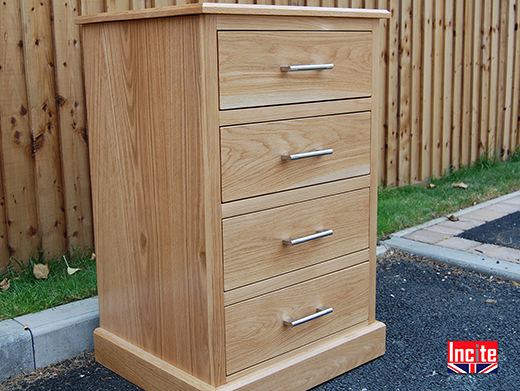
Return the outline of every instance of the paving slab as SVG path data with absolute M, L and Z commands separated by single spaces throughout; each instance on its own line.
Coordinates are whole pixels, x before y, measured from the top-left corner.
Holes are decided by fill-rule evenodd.
M 35 370 L 31 335 L 29 331 L 24 329 L 23 325 L 13 320 L 0 321 L 0 381 L 16 376 L 22 373 L 28 373 Z
M 482 245 L 482 243 L 462 238 L 457 237 L 453 237 L 437 243 L 437 245 L 461 251 L 470 251 Z

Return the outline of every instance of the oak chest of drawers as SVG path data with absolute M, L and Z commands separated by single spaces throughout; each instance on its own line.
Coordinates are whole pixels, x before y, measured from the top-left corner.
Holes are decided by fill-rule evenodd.
M 147 390 L 164 390 L 298 390 L 307 389 L 385 353 L 385 326 L 375 319 L 375 253 L 377 180 L 376 139 L 378 119 L 378 20 L 388 12 L 323 8 L 227 5 L 207 3 L 82 17 L 84 56 L 101 326 L 94 334 L 97 360 Z

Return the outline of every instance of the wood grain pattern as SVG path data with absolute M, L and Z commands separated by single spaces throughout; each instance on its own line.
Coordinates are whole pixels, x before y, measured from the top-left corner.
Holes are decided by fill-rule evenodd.
M 53 1 L 52 8 L 54 19 L 54 45 L 56 49 L 55 63 L 56 85 L 56 91 L 58 98 L 58 105 L 57 112 L 59 121 L 58 126 L 60 142 L 61 157 L 63 164 L 62 170 L 64 203 L 66 219 L 67 242 L 70 250 L 84 246 L 94 247 L 91 202 L 91 195 L 89 170 L 88 143 L 81 58 L 80 35 L 79 27 L 72 22 L 79 14 L 79 0 L 73 0 Z
M 0 9 L 0 33 L 3 38 L 0 42 L 0 90 L 4 92 L 0 96 L 0 114 L 2 173 L 3 190 L 2 198 L 4 206 L 1 211 L 1 216 L 7 224 L 0 224 L 0 269 L 7 265 L 11 256 L 24 261 L 30 256 L 31 250 L 39 245 L 39 228 L 35 188 L 34 165 L 32 157 L 32 141 L 25 81 L 22 23 L 19 5 L 13 2 L 7 2 Z
M 451 137 L 452 154 L 452 163 L 454 168 L 459 169 L 461 162 L 461 144 L 462 128 L 463 106 L 462 108 L 463 96 L 464 66 L 464 52 L 463 48 L 464 40 L 464 3 L 459 1 L 455 3 L 455 8 L 454 48 L 453 103 L 453 129 Z
M 369 175 L 345 180 L 332 182 L 298 189 L 294 189 L 289 192 L 276 193 L 222 204 L 222 218 L 226 218 L 245 214 L 300 202 L 323 197 L 329 195 L 338 194 L 370 186 L 371 181 Z
M 331 379 L 346 371 L 362 364 L 383 354 L 385 350 L 385 338 L 386 326 L 378 321 L 370 325 L 362 325 L 348 330 L 294 351 L 292 355 L 282 356 L 262 365 L 244 371 L 234 376 L 229 376 L 227 384 L 216 389 L 220 391 L 229 391 L 233 390 L 250 391 L 261 389 L 272 390 L 280 387 L 284 390 L 295 391 L 311 388 L 323 382 L 323 379 Z M 310 376 L 301 376 L 305 372 Z
M 41 247 L 45 254 L 50 257 L 58 255 L 66 248 L 66 231 L 61 170 L 62 166 L 57 123 L 57 111 L 55 81 L 55 60 L 53 56 L 51 16 L 50 0 L 21 0 L 21 16 L 24 27 L 23 32 L 23 45 L 25 64 L 25 74 L 28 103 L 28 114 L 30 123 L 33 146 L 38 222 L 39 229 L 41 233 Z
M 369 260 L 368 250 L 363 250 L 358 252 L 337 258 L 301 269 L 296 270 L 292 272 L 238 288 L 225 292 L 224 299 L 224 305 L 227 306 L 271 292 L 327 274 L 335 272 L 340 270 Z
M 296 350 L 295 354 L 274 359 L 267 363 L 230 377 L 228 383 L 217 388 L 202 384 L 197 379 L 179 371 L 174 367 L 150 355 L 146 352 L 99 328 L 95 333 L 96 355 L 107 366 L 143 388 L 161 391 L 181 390 L 224 391 L 240 390 L 247 391 L 257 390 L 262 387 L 271 391 L 282 385 L 284 390 L 293 391 L 308 389 L 377 357 L 385 353 L 385 325 L 378 321 L 369 326 L 361 325 Z M 300 376 L 307 372 L 312 376 Z M 127 366 L 124 362 L 133 362 Z
M 388 54 L 388 74 L 386 81 L 388 84 L 387 107 L 388 123 L 387 121 L 386 150 L 386 185 L 395 187 L 398 183 L 398 151 L 399 129 L 398 125 L 399 115 L 399 95 L 398 82 L 399 71 L 398 67 L 399 53 L 399 35 L 400 21 L 398 17 L 399 4 L 398 0 L 388 0 L 388 6 L 392 14 L 389 26 L 388 41 L 389 39 Z
M 317 16 L 302 16 L 290 18 L 274 15 L 220 15 L 218 19 L 218 23 L 217 27 L 219 31 L 230 30 L 249 30 L 252 23 L 256 23 L 255 30 L 268 31 L 286 31 L 284 30 L 305 31 L 370 31 L 370 19 L 363 18 L 347 19 L 339 17 L 328 18 L 324 18 Z M 296 9 L 293 5 L 289 9 Z M 308 9 L 311 7 L 298 7 Z M 320 8 L 311 8 L 315 10 Z
M 444 74 L 443 93 L 442 135 L 441 156 L 441 167 L 443 174 L 450 169 L 453 159 L 451 155 L 452 129 L 453 97 L 453 58 L 454 54 L 453 50 L 454 30 L 454 0 L 446 0 L 444 14 L 445 14 L 444 27 L 444 63 L 443 70 Z
M 299 118 L 328 115 L 372 110 L 372 98 L 361 98 L 360 99 L 305 103 L 286 106 L 275 106 L 230 110 L 220 111 L 220 126 L 247 124 L 252 123 Z
M 369 205 L 368 189 L 364 189 L 348 193 L 328 197 L 223 220 L 224 276 L 224 287 L 228 290 L 257 281 L 363 249 L 368 247 L 368 237 L 369 221 L 368 217 Z M 313 234 L 320 230 L 334 229 L 334 235 L 293 246 L 288 246 L 281 243 L 284 239 L 301 237 Z
M 368 320 L 368 287 L 369 267 L 367 262 L 359 265 L 296 285 L 237 304 L 226 307 L 226 345 L 227 373 L 231 374 L 319 339 L 364 321 Z M 284 319 L 298 319 L 315 313 L 317 308 L 322 306 L 334 308 L 332 313 L 295 327 L 288 327 L 283 324 Z
M 223 202 L 250 197 L 363 175 L 370 174 L 370 112 L 329 116 L 221 128 L 222 192 Z M 334 154 L 292 161 L 283 161 L 280 156 L 314 151 L 323 149 L 334 149 Z
M 371 33 L 355 32 L 344 33 L 338 32 L 322 32 L 318 33 L 296 32 L 224 32 L 218 32 L 219 49 L 219 72 L 220 108 L 225 109 L 318 101 L 371 96 Z M 280 65 L 320 64 L 334 63 L 334 69 L 318 71 L 290 72 L 280 72 Z
M 83 16 L 76 21 L 80 24 L 88 24 L 112 21 L 135 20 L 140 19 L 159 18 L 171 16 L 176 16 L 200 14 L 252 15 L 283 16 L 328 17 L 351 18 L 389 18 L 389 13 L 383 10 L 351 9 L 330 8 L 316 7 L 298 7 L 278 5 L 275 6 L 271 5 L 227 4 L 219 3 L 219 4 L 203 2 L 198 4 L 188 4 L 167 8 L 154 8 L 142 10 L 115 12 L 107 14 Z
M 98 264 L 101 327 L 139 347 L 211 384 L 220 382 L 223 377 L 209 363 L 219 364 L 219 359 L 210 355 L 218 355 L 209 340 L 210 331 L 219 323 L 219 296 L 209 299 L 219 288 L 218 283 L 208 284 L 219 271 L 218 235 L 213 239 L 220 201 L 213 196 L 219 173 L 215 171 L 215 141 L 202 135 L 208 127 L 217 125 L 216 100 L 216 82 L 207 85 L 197 76 L 216 69 L 207 67 L 196 53 L 201 53 L 201 43 L 206 39 L 197 16 L 180 19 L 159 19 L 145 23 L 92 25 L 85 29 L 85 52 L 90 60 L 85 62 L 89 121 L 91 128 L 91 154 L 94 215 L 97 222 L 96 245 Z M 167 73 L 163 78 L 150 77 L 162 73 L 164 66 L 183 71 Z M 151 38 L 162 34 L 177 38 L 163 42 Z M 150 90 L 154 90 L 154 100 L 144 100 L 140 98 Z M 181 46 L 193 55 L 177 56 Z M 220 344 L 219 330 L 210 334 Z M 185 112 L 181 121 L 174 113 Z M 130 55 L 136 61 L 126 62 Z M 210 74 L 208 78 L 216 79 L 216 74 Z M 164 259 L 172 262 L 157 262 Z

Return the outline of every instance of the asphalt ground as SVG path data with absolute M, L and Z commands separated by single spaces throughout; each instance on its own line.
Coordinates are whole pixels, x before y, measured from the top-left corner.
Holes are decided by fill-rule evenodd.
M 520 250 L 520 212 L 515 212 L 487 223 L 465 231 L 457 236 L 467 239 L 480 242 L 485 243 L 508 247 Z
M 387 325 L 387 347 L 385 355 L 317 387 L 313 391 L 346 390 L 498 390 L 520 390 L 520 338 L 520 312 L 517 307 L 520 302 L 520 288 L 518 284 L 437 263 L 408 253 L 391 249 L 378 259 L 376 317 Z M 91 353 L 81 357 L 1 383 L 0 390 L 138 390 L 140 389 L 95 362 Z M 498 373 L 486 374 L 447 374 L 447 341 L 458 341 L 499 341 Z

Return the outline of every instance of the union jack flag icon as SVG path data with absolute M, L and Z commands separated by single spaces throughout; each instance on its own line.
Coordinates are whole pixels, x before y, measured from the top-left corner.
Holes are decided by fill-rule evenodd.
M 496 363 L 490 364 L 458 364 L 448 363 L 448 373 L 498 373 L 498 366 Z
M 498 373 L 498 341 L 448 341 L 447 363 L 448 373 L 470 374 L 485 373 Z

